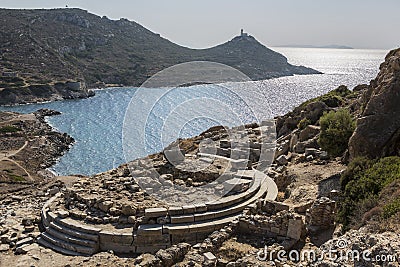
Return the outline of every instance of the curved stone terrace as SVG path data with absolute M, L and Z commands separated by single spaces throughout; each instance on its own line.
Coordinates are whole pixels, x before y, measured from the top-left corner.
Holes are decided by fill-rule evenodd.
M 259 169 L 263 152 L 260 144 L 266 140 L 261 133 L 265 127 L 254 124 L 246 127 L 229 129 L 221 128 L 212 129 L 194 138 L 179 141 L 175 144 L 182 150 L 184 156 L 178 164 L 172 164 L 173 159 L 167 155 L 168 148 L 162 153 L 157 154 L 125 164 L 116 169 L 90 177 L 70 177 L 64 189 L 46 203 L 41 212 L 44 229 L 38 241 L 45 246 L 67 255 L 91 255 L 100 251 L 112 250 L 117 253 L 138 253 L 153 252 L 181 242 L 185 242 L 194 244 L 203 241 L 210 233 L 221 228 L 236 219 L 246 207 L 258 201 L 275 200 L 278 190 L 273 180 Z M 231 157 L 238 150 L 232 146 L 233 135 L 249 137 L 247 141 L 247 158 Z M 181 196 L 174 196 L 167 191 L 177 185 L 188 193 Z M 193 195 L 192 190 L 205 186 L 205 195 Z M 219 194 L 220 198 L 210 199 L 207 192 L 211 195 Z M 265 146 L 269 152 L 274 151 L 274 146 Z M 241 164 L 245 164 L 245 168 L 237 168 Z M 158 179 L 153 178 L 156 173 Z

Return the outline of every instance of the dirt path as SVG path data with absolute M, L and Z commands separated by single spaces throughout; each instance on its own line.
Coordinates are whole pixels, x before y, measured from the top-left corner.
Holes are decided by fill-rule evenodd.
M 3 151 L 1 155 L 0 156 L 0 161 L 7 161 L 11 162 L 17 166 L 21 169 L 24 170 L 27 175 L 29 180 L 31 181 L 35 181 L 34 180 L 31 176 L 29 172 L 17 162 L 14 160 L 9 157 L 11 157 L 16 155 L 24 149 L 25 149 L 29 142 L 27 141 L 26 140 L 24 144 L 22 147 L 15 151 L 10 152 L 6 152 L 5 155 Z
M 20 148 L 18 150 L 12 151 L 8 151 L 4 152 L 4 150 L 0 155 L 0 161 L 3 160 L 10 160 L 9 158 L 13 156 L 14 156 L 20 152 L 24 149 L 25 149 L 29 142 L 27 141 L 25 141 L 24 145 Z

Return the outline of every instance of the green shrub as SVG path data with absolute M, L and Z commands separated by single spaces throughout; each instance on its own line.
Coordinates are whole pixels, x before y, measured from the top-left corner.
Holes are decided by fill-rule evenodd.
M 397 198 L 388 204 L 383 207 L 383 217 L 385 218 L 389 218 L 396 214 L 396 213 L 400 212 L 400 198 Z
M 0 128 L 0 133 L 14 133 L 20 131 L 22 131 L 18 128 L 13 126 L 5 126 Z
M 354 177 L 353 180 L 349 181 L 345 187 L 345 191 L 346 197 L 349 197 L 353 200 L 357 201 L 365 198 L 365 196 L 369 194 L 378 195 L 383 188 L 391 183 L 396 180 L 400 178 L 400 157 L 388 157 L 379 160 L 370 167 L 366 169 Z
M 13 174 L 9 174 L 10 178 L 15 182 L 22 182 L 26 180 L 21 176 Z
M 311 121 L 309 119 L 305 118 L 304 118 L 298 123 L 297 127 L 301 130 L 305 129 L 307 126 L 311 124 Z
M 373 165 L 374 161 L 367 159 L 369 158 L 363 157 L 357 157 L 352 160 L 346 169 L 341 176 L 340 185 L 341 183 L 341 190 L 345 190 L 346 185 L 352 180 L 358 180 L 365 170 L 369 168 Z
M 388 157 L 377 160 L 370 160 L 363 158 L 356 159 L 351 163 L 346 171 L 342 174 L 341 181 L 342 188 L 344 188 L 343 200 L 339 208 L 338 217 L 339 221 L 348 227 L 351 222 L 361 221 L 362 213 L 373 207 L 373 203 L 376 202 L 380 192 L 395 181 L 400 179 L 400 157 Z M 384 216 L 389 217 L 397 212 L 400 205 L 395 201 L 384 207 Z
M 335 108 L 341 106 L 344 102 L 344 98 L 349 98 L 356 94 L 354 93 L 345 86 L 343 85 L 342 85 L 337 88 L 323 95 L 307 101 L 300 106 L 304 107 L 309 104 L 311 103 L 320 101 L 323 102 L 329 107 Z
M 348 142 L 355 129 L 355 122 L 347 109 L 341 109 L 337 111 L 330 111 L 329 113 L 325 113 L 320 119 L 321 132 L 319 140 L 319 144 L 323 150 L 327 151 L 330 155 L 335 157 L 340 156 L 345 152 L 348 146 Z

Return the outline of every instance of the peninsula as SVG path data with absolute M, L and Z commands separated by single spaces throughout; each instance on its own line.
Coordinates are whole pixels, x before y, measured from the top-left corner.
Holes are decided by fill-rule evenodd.
M 212 48 L 204 49 L 192 49 L 180 46 L 147 29 L 135 22 L 125 19 L 113 20 L 95 15 L 80 9 L 18 10 L 8 9 L 0 9 L 0 50 L 0 105 L 6 105 L 74 98 L 87 97 L 94 94 L 87 89 L 114 86 L 139 86 L 148 78 L 167 67 L 190 61 L 211 61 L 228 65 L 241 71 L 254 80 L 259 80 L 298 74 L 317 74 L 321 72 L 306 67 L 289 65 L 286 57 L 267 48 L 253 37 L 243 32 L 232 40 Z

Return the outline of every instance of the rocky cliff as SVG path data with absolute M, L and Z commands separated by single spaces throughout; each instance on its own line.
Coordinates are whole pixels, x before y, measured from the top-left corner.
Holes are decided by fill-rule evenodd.
M 385 62 L 381 64 L 379 73 L 376 79 L 372 81 L 365 91 L 361 99 L 362 113 L 357 122 L 357 127 L 349 143 L 350 158 L 354 158 L 360 156 L 365 156 L 371 158 L 377 158 L 395 155 L 400 155 L 400 48 L 390 52 L 386 57 Z
M 95 15 L 79 9 L 27 10 L 20 10 L 0 9 L 0 79 L 0 99 L 7 99 L 8 103 L 21 103 L 27 100 L 10 96 L 17 90 L 33 85 L 51 85 L 55 82 L 76 81 L 82 81 L 90 88 L 114 85 L 138 86 L 150 76 L 167 67 L 180 63 L 197 60 L 206 61 L 213 61 L 231 66 L 240 70 L 254 80 L 298 74 L 314 74 L 319 72 L 305 67 L 290 65 L 285 57 L 267 48 L 252 37 L 247 35 L 239 36 L 228 42 L 212 48 L 199 50 L 186 48 L 173 43 L 157 34 L 132 21 L 125 19 L 113 20 Z M 57 93 L 59 96 L 69 98 L 68 94 Z M 35 92 L 27 90 L 25 94 L 30 94 L 35 96 Z M 46 96 L 47 100 L 51 100 L 51 96 Z M 84 92 L 79 96 L 86 96 Z
M 0 89 L 0 105 L 4 105 L 21 104 L 48 101 L 52 101 L 64 99 L 68 99 L 85 98 L 94 95 L 93 91 L 88 89 L 83 85 L 79 82 L 55 82 L 57 83 L 43 84 L 37 84 L 29 85 L 19 88 L 9 88 Z

